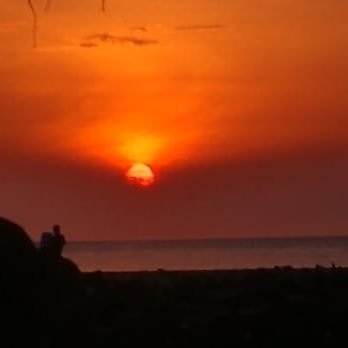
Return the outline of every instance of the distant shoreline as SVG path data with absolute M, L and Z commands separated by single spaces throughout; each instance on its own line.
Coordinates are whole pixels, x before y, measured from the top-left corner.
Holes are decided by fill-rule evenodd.
M 230 238 L 200 238 L 178 239 L 152 239 L 118 240 L 72 240 L 68 241 L 68 244 L 105 244 L 109 243 L 126 244 L 137 244 L 166 243 L 184 243 L 205 242 L 209 243 L 218 242 L 227 242 L 262 241 L 303 241 L 307 241 L 326 240 L 330 239 L 335 240 L 348 240 L 348 234 L 346 235 L 338 235 L 328 236 L 330 235 L 322 236 L 318 235 L 314 236 L 305 236 L 283 237 L 252 237 Z M 34 243 L 38 243 L 37 241 Z
M 81 272 L 86 276 L 97 274 L 101 274 L 108 278 L 112 278 L 120 276 L 131 276 L 136 278 L 138 276 L 156 276 L 167 275 L 171 276 L 184 275 L 188 276 L 193 275 L 209 276 L 214 275 L 235 275 L 242 274 L 271 273 L 288 272 L 296 274 L 297 273 L 310 273 L 317 272 L 321 273 L 332 272 L 340 272 L 348 275 L 348 266 L 341 266 L 337 265 L 334 267 L 326 267 L 321 265 L 317 265 L 313 267 L 294 267 L 290 265 L 283 265 L 285 266 L 263 267 L 254 268 L 228 269 L 187 269 L 183 270 L 177 269 L 173 270 L 163 269 L 151 270 L 117 271 L 106 271 L 98 270 Z

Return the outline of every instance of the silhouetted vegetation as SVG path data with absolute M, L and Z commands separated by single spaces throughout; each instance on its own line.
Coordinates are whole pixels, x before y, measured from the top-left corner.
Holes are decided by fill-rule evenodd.
M 32 37 L 33 47 L 36 48 L 37 46 L 37 38 L 38 20 L 38 16 L 36 8 L 33 2 L 33 0 L 27 0 L 27 3 L 32 14 L 33 21 L 32 28 Z M 51 7 L 53 0 L 46 0 L 45 5 L 45 11 L 48 11 Z M 106 12 L 106 0 L 101 0 L 101 11 Z

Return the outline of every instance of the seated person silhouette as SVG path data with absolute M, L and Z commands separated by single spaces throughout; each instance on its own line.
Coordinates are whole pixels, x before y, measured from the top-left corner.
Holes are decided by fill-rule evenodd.
M 53 232 L 46 232 L 42 233 L 39 248 L 39 250 L 43 256 L 47 258 L 58 259 L 62 257 L 63 249 L 66 243 L 65 237 L 64 236 L 61 232 L 60 227 L 59 225 L 54 225 L 53 228 Z
M 80 275 L 80 272 L 76 264 L 67 258 L 63 257 L 63 249 L 66 243 L 66 239 L 62 233 L 59 225 L 53 225 L 53 232 L 46 232 L 42 233 L 39 248 L 42 263 L 45 271 L 50 281 L 61 288 L 77 282 Z
M 60 231 L 60 226 L 58 225 L 54 225 L 53 228 L 53 232 L 46 232 L 42 233 L 40 243 L 39 250 L 45 257 L 49 257 L 53 258 L 58 259 L 62 257 L 63 251 L 64 245 L 65 247 L 66 241 L 64 236 Z
M 39 246 L 39 250 L 42 254 L 44 256 L 48 258 L 49 257 L 57 257 L 58 255 L 55 237 L 54 236 L 51 232 L 43 232 L 41 236 L 40 244 Z
M 66 243 L 66 240 L 60 229 L 60 225 L 54 225 L 52 231 L 42 233 L 38 251 L 40 256 L 41 262 L 49 288 L 54 290 L 50 291 L 51 311 L 56 313 L 56 318 L 63 320 L 65 327 L 65 335 L 74 335 L 74 329 L 75 323 L 73 309 L 77 307 L 83 292 L 81 285 L 81 274 L 76 264 L 69 259 L 63 256 L 63 249 Z

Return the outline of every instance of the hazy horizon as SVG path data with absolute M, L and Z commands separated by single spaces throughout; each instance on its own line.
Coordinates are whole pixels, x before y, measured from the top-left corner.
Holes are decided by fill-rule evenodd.
M 242 237 L 218 237 L 194 238 L 172 239 L 128 239 L 100 240 L 96 239 L 86 240 L 67 240 L 67 243 L 74 244 L 84 243 L 88 244 L 99 243 L 121 243 L 119 244 L 126 243 L 124 244 L 133 243 L 148 244 L 155 243 L 172 243 L 170 242 L 177 243 L 205 242 L 242 241 L 262 240 L 269 241 L 275 240 L 273 241 L 300 240 L 309 240 L 348 239 L 348 234 L 336 235 L 312 235 L 290 236 L 281 237 L 277 236 L 272 236 Z M 34 241 L 39 244 L 39 239 Z

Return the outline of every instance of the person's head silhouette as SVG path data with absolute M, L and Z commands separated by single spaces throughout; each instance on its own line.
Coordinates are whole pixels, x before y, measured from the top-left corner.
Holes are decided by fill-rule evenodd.
M 53 233 L 56 235 L 61 233 L 61 230 L 60 225 L 57 224 L 53 226 Z

